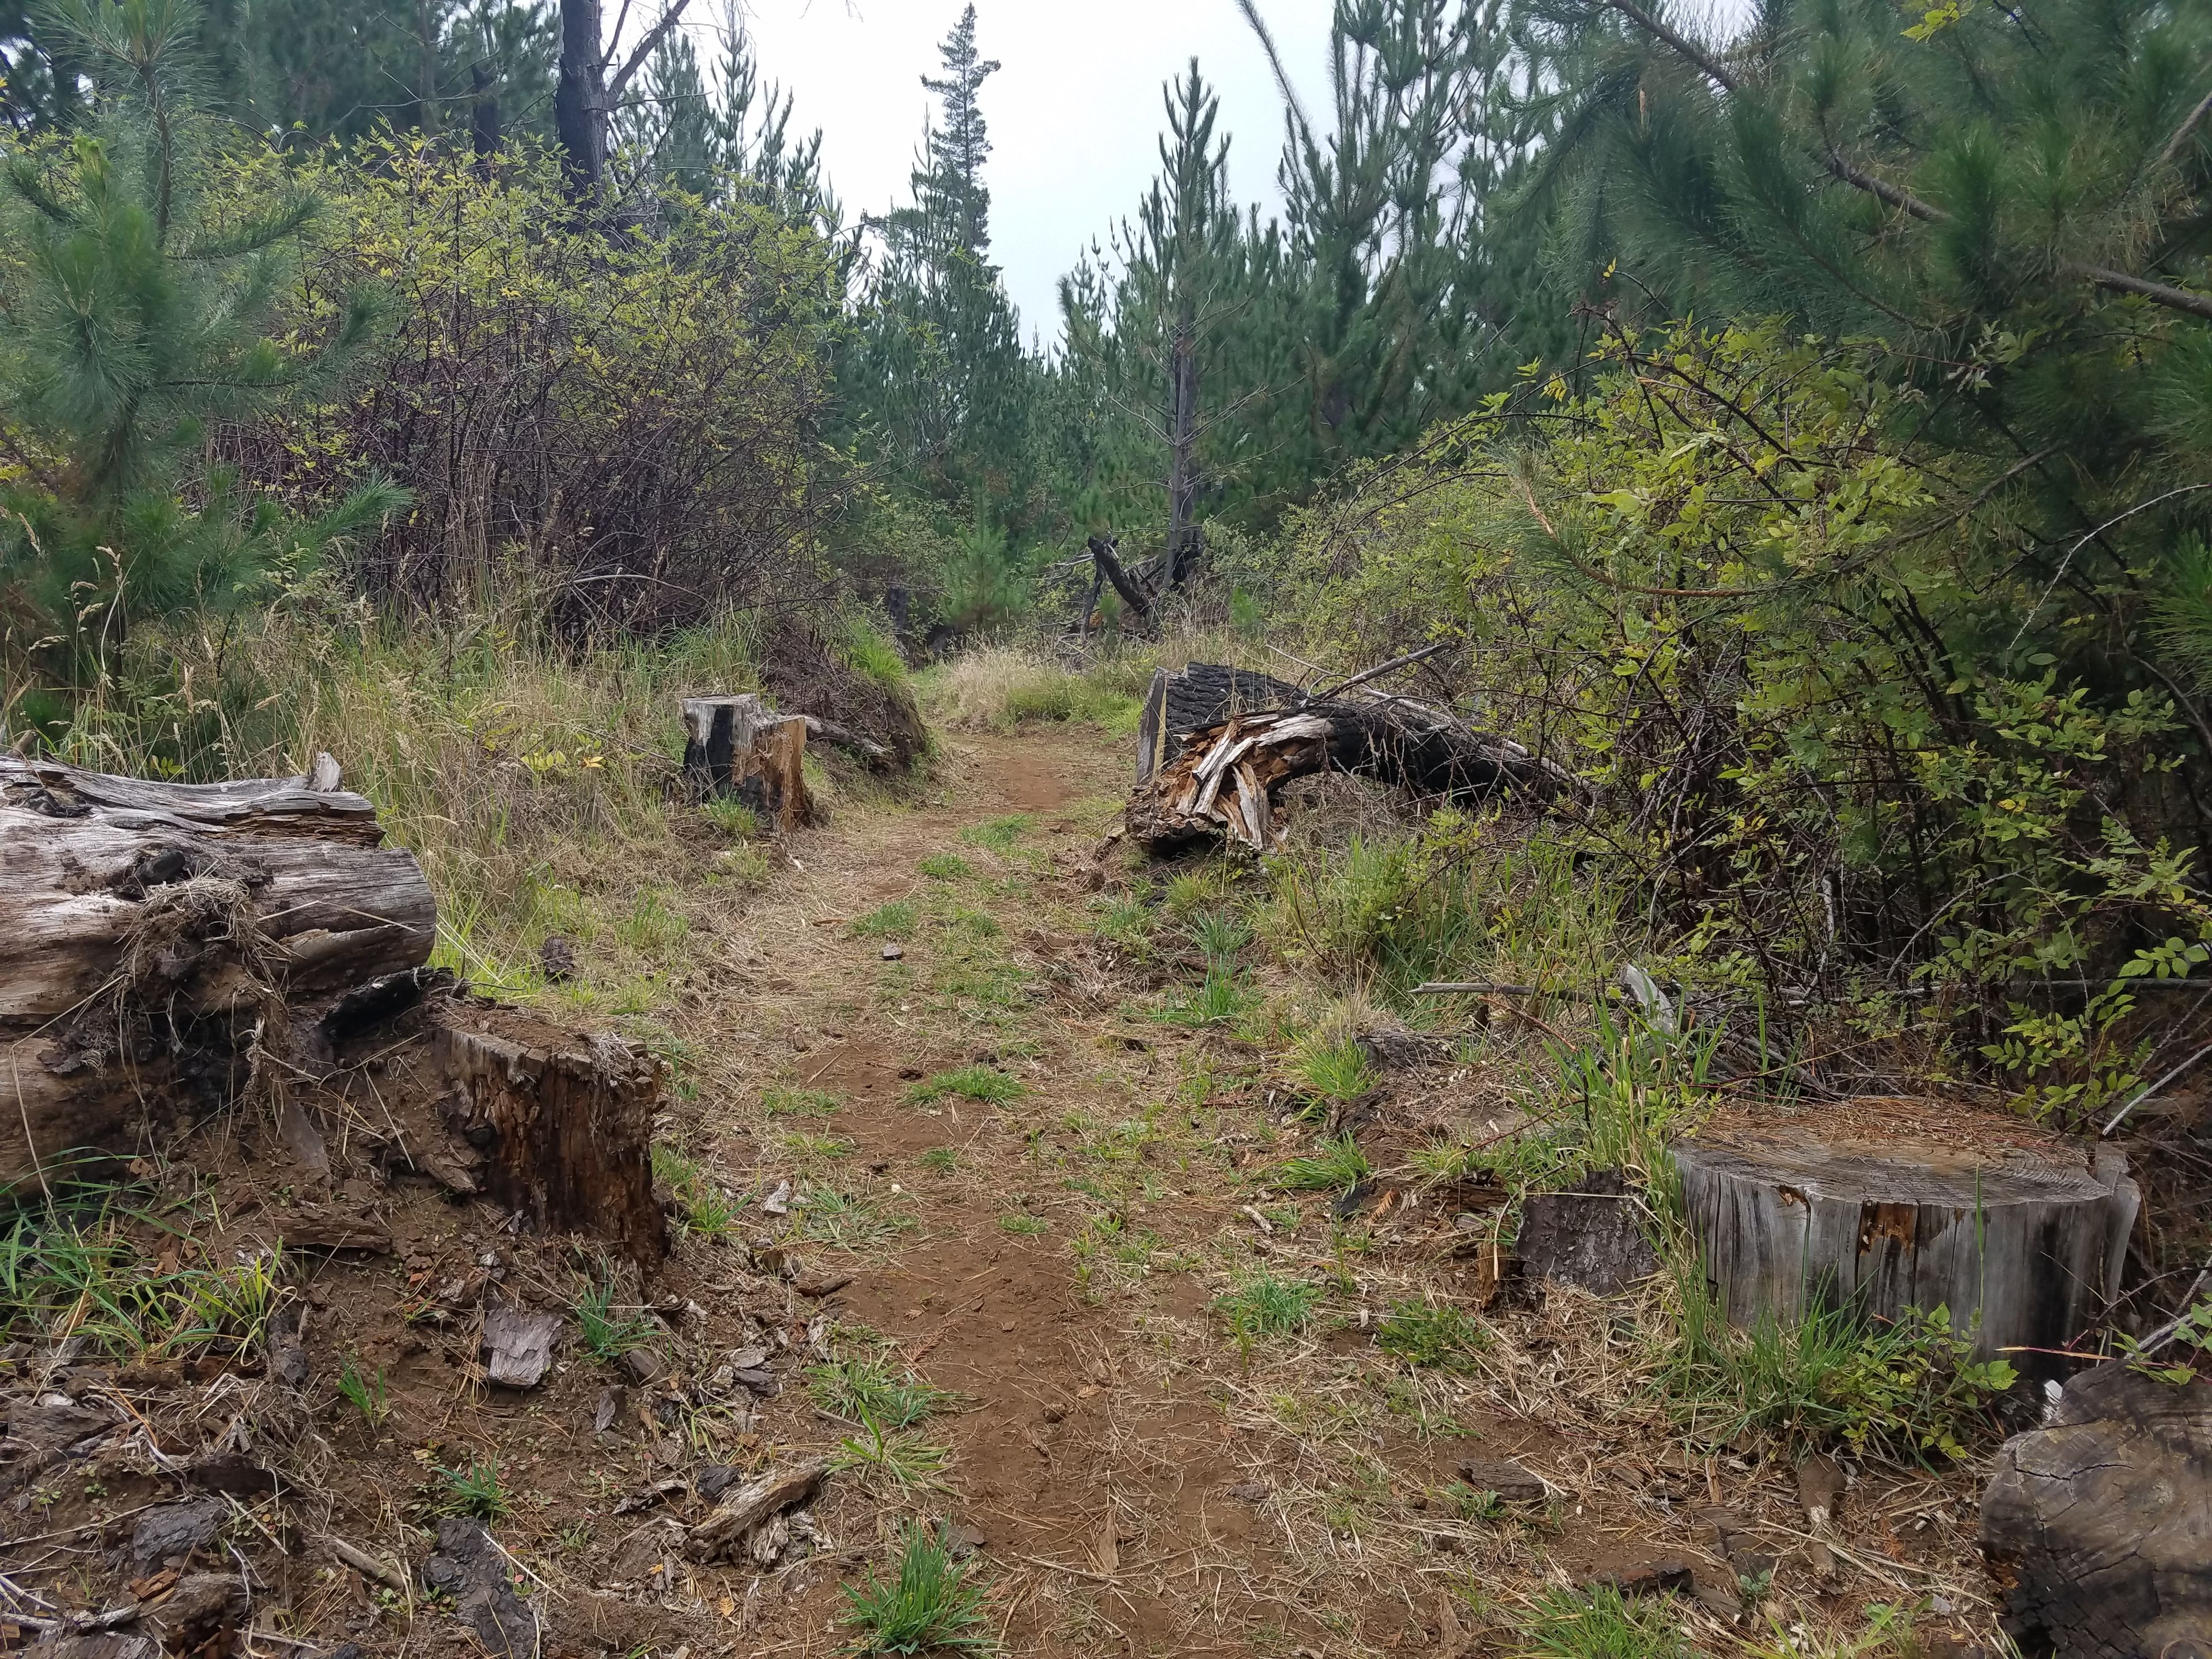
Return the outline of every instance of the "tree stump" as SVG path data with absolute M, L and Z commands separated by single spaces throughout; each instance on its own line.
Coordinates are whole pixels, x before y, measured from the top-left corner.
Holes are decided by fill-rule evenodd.
M 1526 1200 L 1514 1249 L 1527 1274 L 1533 1279 L 1571 1285 L 1601 1296 L 1615 1296 L 1632 1289 L 1657 1272 L 1657 1258 L 1646 1224 L 1642 1194 L 1630 1187 L 1620 1170 L 1591 1171 L 1571 1191 L 1533 1194 Z
M 2008 1630 L 2025 1653 L 2054 1652 L 2062 1659 L 2197 1659 L 2212 1653 L 2212 1376 L 2179 1388 L 2112 1362 L 2082 1373 L 2068 1384 L 2046 1425 L 2007 1442 L 1984 1498 L 1980 1545 L 2006 1590 Z
M 0 996 L 0 1190 L 32 1179 L 81 1151 L 128 1152 L 153 1127 L 184 1116 L 206 1117 L 236 1098 L 264 1054 L 289 1054 L 309 1045 L 307 1031 L 356 986 L 420 968 L 435 944 L 435 901 L 412 854 L 385 848 L 373 804 L 337 789 L 336 763 L 324 759 L 313 777 L 195 786 L 112 777 L 48 762 L 0 756 L 0 935 L 9 941 Z
M 808 728 L 805 717 L 777 715 L 754 694 L 732 696 L 684 699 L 681 704 L 688 738 L 683 769 L 690 788 L 699 799 L 734 799 L 751 809 L 766 826 L 780 833 L 802 827 L 809 811 L 803 769 Z
M 1984 1358 L 2005 1349 L 2023 1371 L 2049 1373 L 2057 1361 L 2033 1351 L 2066 1350 L 2115 1294 L 2140 1196 L 2118 1153 L 2084 1149 L 2007 1118 L 1933 1129 L 1942 1109 L 1923 1103 L 1857 1103 L 1814 1124 L 1713 1125 L 1674 1148 L 1687 1213 L 1702 1245 L 1706 1272 L 1731 1322 L 1747 1326 L 1768 1313 L 1786 1326 L 1815 1305 L 1847 1306 L 1881 1320 L 1945 1307 L 1962 1333 L 1979 1316 L 1975 1352 Z
M 444 1111 L 455 1158 L 466 1161 L 444 1178 L 462 1177 L 507 1210 L 522 1212 L 538 1232 L 579 1231 L 605 1240 L 641 1267 L 653 1266 L 666 1255 L 665 1224 L 653 1193 L 651 1148 L 653 1120 L 660 1101 L 659 1066 L 615 1037 L 574 1038 L 572 1044 L 546 1047 L 544 1027 L 493 1011 L 469 1016 L 467 1030 L 456 1023 L 458 1013 L 441 1019 L 431 1030 L 431 1060 L 451 1090 Z

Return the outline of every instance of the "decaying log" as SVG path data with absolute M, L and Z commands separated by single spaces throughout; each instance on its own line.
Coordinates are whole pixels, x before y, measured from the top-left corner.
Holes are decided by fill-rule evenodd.
M 167 1121 L 210 1116 L 238 1097 L 263 1057 L 312 1049 L 313 1028 L 353 988 L 423 965 L 435 941 L 435 901 L 412 854 L 385 847 L 372 803 L 336 789 L 336 765 L 325 757 L 311 777 L 195 786 L 110 777 L 46 761 L 0 756 L 0 1189 L 23 1182 L 82 1149 L 125 1152 Z
M 1237 714 L 1296 708 L 1302 697 L 1298 687 L 1251 670 L 1193 661 L 1179 672 L 1156 670 L 1147 692 L 1138 739 L 1136 782 L 1141 785 L 1151 778 L 1164 757 L 1179 754 L 1189 734 L 1220 725 Z
M 780 833 L 804 826 L 809 811 L 802 769 L 809 726 L 805 717 L 778 715 L 756 695 L 684 699 L 682 708 L 687 738 L 683 772 L 696 797 L 732 799 L 752 809 L 764 824 Z
M 2057 1659 L 2172 1659 L 2212 1653 L 2212 1376 L 2180 1386 L 2132 1370 L 2125 1362 L 2110 1362 L 2070 1380 L 2045 1427 L 2015 1437 L 2003 1446 L 1983 1502 L 1980 1546 L 2007 1592 L 2007 1627 L 2021 1652 L 2054 1652 Z
M 1290 780 L 1330 770 L 1375 776 L 1428 794 L 1484 796 L 1514 789 L 1549 796 L 1556 786 L 1555 775 L 1516 743 L 1476 732 L 1403 700 L 1378 698 L 1237 716 L 1189 735 L 1180 754 L 1160 768 L 1132 796 L 1126 817 L 1131 836 L 1156 853 L 1220 836 L 1264 852 L 1281 838 L 1277 792 Z
M 1117 538 L 1089 537 L 1087 545 L 1097 574 L 1109 583 L 1140 623 L 1149 619 L 1153 596 L 1141 582 L 1124 568 L 1119 560 Z
M 1850 1306 L 1879 1320 L 1945 1307 L 1962 1333 L 1978 1318 L 1977 1354 L 1989 1358 L 2002 1350 L 2025 1372 L 2047 1371 L 2050 1352 L 2069 1349 L 2117 1292 L 2127 1243 L 2141 1200 L 2122 1156 L 2107 1149 L 2081 1150 L 2056 1139 L 2043 1148 L 1995 1142 L 1972 1146 L 1915 1136 L 1908 1118 L 1891 1131 L 1823 1133 L 1812 1125 L 1709 1129 L 1674 1147 L 1686 1212 L 1701 1243 L 1707 1273 L 1731 1322 L 1747 1326 L 1766 1313 L 1788 1325 L 1813 1305 Z
M 456 1148 L 473 1149 L 469 1169 L 441 1171 L 441 1178 L 483 1192 L 508 1212 L 520 1212 L 538 1232 L 581 1231 L 606 1241 L 641 1266 L 657 1265 L 666 1255 L 665 1224 L 652 1192 L 651 1137 L 660 1097 L 659 1066 L 615 1037 L 576 1038 L 574 1048 L 549 1048 L 499 1035 L 495 1013 L 469 1016 L 492 1029 L 464 1029 L 451 1017 L 441 1018 L 431 1034 L 431 1059 L 452 1089 L 445 1110 Z

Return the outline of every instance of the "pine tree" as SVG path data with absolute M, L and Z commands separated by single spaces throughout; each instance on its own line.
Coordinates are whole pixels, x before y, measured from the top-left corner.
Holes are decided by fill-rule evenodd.
M 998 64 L 979 56 L 972 4 L 939 49 L 945 73 L 922 82 L 939 95 L 942 120 L 931 123 L 911 179 L 914 200 L 877 223 L 882 248 L 867 284 L 843 376 L 848 394 L 879 449 L 902 476 L 939 501 L 1015 528 L 1027 514 L 1033 469 L 1030 446 L 1037 370 L 1021 346 L 1016 315 L 996 267 L 989 263 L 989 196 L 981 172 L 991 150 L 978 94 Z
M 217 210 L 207 188 L 220 171 L 219 129 L 200 117 L 191 97 L 188 56 L 199 14 L 191 0 L 70 0 L 56 15 L 98 89 L 93 113 L 67 149 L 20 151 L 8 160 L 4 229 L 23 255 L 21 276 L 0 312 L 0 605 L 18 661 L 29 653 L 63 686 L 96 680 L 131 626 L 187 611 L 248 606 L 308 567 L 332 541 L 369 527 L 404 498 L 374 482 L 318 520 L 301 520 L 206 460 L 210 431 L 329 386 L 370 333 L 375 307 L 356 295 L 335 337 L 313 354 L 281 346 L 264 331 L 284 273 L 279 258 L 315 216 L 318 202 L 303 195 L 246 212 Z
M 1776 313 L 1822 336 L 1881 337 L 1919 400 L 1916 445 L 1947 453 L 1956 475 L 1984 483 L 1965 534 L 1989 538 L 1982 620 L 1958 641 L 1967 658 L 2008 672 L 2077 672 L 2112 693 L 2179 694 L 2189 665 L 2170 648 L 2196 605 L 2212 635 L 2204 574 L 2191 554 L 2212 528 L 2212 9 L 2160 0 L 2048 0 L 2027 9 L 1943 0 L 1912 22 L 1886 0 L 1771 0 L 1738 35 L 1710 40 L 1656 0 L 1529 0 L 1524 33 L 1556 92 L 1562 139 L 1533 199 L 1553 212 L 1557 270 L 1613 317 Z

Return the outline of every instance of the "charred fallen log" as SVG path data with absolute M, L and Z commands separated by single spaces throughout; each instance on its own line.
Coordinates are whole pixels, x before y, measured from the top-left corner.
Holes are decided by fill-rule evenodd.
M 1140 784 L 1133 795 L 1126 816 L 1131 836 L 1156 853 L 1221 836 L 1260 851 L 1280 841 L 1279 789 L 1294 778 L 1334 771 L 1371 776 L 1432 795 L 1480 798 L 1517 791 L 1548 799 L 1560 787 L 1559 775 L 1510 739 L 1474 732 L 1422 706 L 1395 698 L 1375 698 L 1238 715 L 1188 735 L 1181 752 Z

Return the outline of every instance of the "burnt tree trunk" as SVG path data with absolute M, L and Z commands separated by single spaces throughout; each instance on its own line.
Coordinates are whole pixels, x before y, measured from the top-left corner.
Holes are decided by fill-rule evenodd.
M 757 695 L 686 699 L 682 703 L 687 736 L 684 769 L 686 781 L 696 797 L 733 799 L 751 808 L 767 827 L 781 832 L 804 826 L 809 812 L 802 768 L 809 727 L 807 717 L 777 715 Z
M 1510 739 L 1475 732 L 1401 699 L 1376 699 L 1237 716 L 1187 737 L 1182 753 L 1158 768 L 1133 793 L 1126 817 L 1132 837 L 1157 853 L 1220 836 L 1260 851 L 1268 850 L 1280 840 L 1279 789 L 1292 779 L 1334 770 L 1372 776 L 1429 794 L 1481 796 L 1514 789 L 1547 796 L 1558 787 L 1555 775 Z
M 373 804 L 337 790 L 335 763 L 319 763 L 314 777 L 197 787 L 111 777 L 52 763 L 0 756 L 0 1188 L 38 1180 L 81 1152 L 124 1152 L 143 1145 L 150 1130 L 184 1117 L 202 1118 L 233 1102 L 265 1055 L 288 1056 L 311 1048 L 310 1030 L 355 987 L 423 965 L 436 939 L 435 902 L 412 854 L 385 848 Z
M 452 1090 L 445 1110 L 463 1176 L 505 1210 L 522 1212 L 538 1232 L 580 1231 L 606 1240 L 642 1267 L 658 1263 L 666 1253 L 665 1227 L 653 1194 L 650 1143 L 661 1092 L 659 1066 L 614 1037 L 578 1038 L 572 1044 L 549 1048 L 536 1030 L 501 1035 L 496 1015 L 471 1019 L 465 1030 L 449 1015 L 432 1029 L 432 1061 Z
M 580 198 L 595 194 L 605 175 L 606 136 L 604 113 L 606 102 L 599 0 L 560 0 L 561 43 L 554 106 L 556 135 L 563 154 L 565 176 L 571 195 Z
M 1846 1138 L 1781 1125 L 1702 1133 L 1674 1149 L 1687 1214 L 1702 1245 L 1706 1272 L 1730 1321 L 1747 1326 L 1768 1313 L 1787 1326 L 1816 1304 L 1850 1307 L 1878 1320 L 1945 1307 L 1962 1333 L 1978 1318 L 1977 1352 L 1985 1358 L 2005 1349 L 2024 1371 L 2049 1371 L 2053 1358 L 2097 1322 L 2118 1284 L 2140 1195 L 2118 1153 L 2003 1146 L 1970 1150 L 1901 1133 Z
M 2008 1632 L 2024 1653 L 2051 1652 L 2061 1659 L 2173 1659 L 2212 1654 L 2212 1377 L 2200 1376 L 2180 1387 L 2112 1361 L 2073 1378 L 2043 1427 L 2014 1437 L 2004 1445 L 1984 1497 L 1980 1523 L 1980 1547 L 2006 1590 Z
M 1097 573 L 1109 583 L 1140 623 L 1149 621 L 1152 598 L 1143 584 L 1125 568 L 1119 560 L 1117 544 L 1113 538 L 1090 537 L 1088 544 Z
M 1190 733 L 1218 725 L 1239 713 L 1295 708 L 1303 697 L 1298 687 L 1249 669 L 1193 661 L 1180 672 L 1156 671 L 1149 688 L 1138 738 L 1137 782 L 1147 781 L 1164 758 L 1178 754 Z

